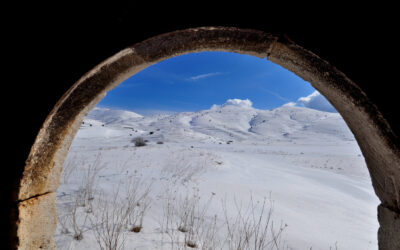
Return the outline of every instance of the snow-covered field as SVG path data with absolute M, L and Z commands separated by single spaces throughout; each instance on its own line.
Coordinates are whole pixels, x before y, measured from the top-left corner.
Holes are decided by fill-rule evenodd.
M 203 111 L 144 117 L 132 112 L 95 108 L 84 121 L 70 149 L 59 188 L 57 192 L 59 222 L 55 238 L 58 249 L 101 249 L 97 242 L 100 224 L 104 226 L 105 204 L 118 200 L 118 207 L 123 208 L 129 194 L 128 187 L 140 194 L 147 194 L 137 207 L 148 206 L 143 217 L 142 230 L 138 233 L 130 232 L 126 223 L 118 231 L 126 249 L 172 249 L 184 249 L 184 242 L 188 234 L 177 230 L 184 214 L 189 210 L 195 213 L 193 224 L 199 225 L 193 239 L 199 248 L 208 244 L 210 249 L 229 249 L 227 222 L 233 224 L 239 216 L 249 212 L 257 218 L 264 210 L 263 221 L 270 210 L 273 223 L 268 226 L 268 242 L 271 238 L 271 230 L 276 234 L 283 228 L 282 234 L 278 237 L 280 249 L 377 249 L 377 233 L 378 227 L 376 208 L 379 202 L 374 193 L 363 157 L 353 136 L 339 114 L 286 105 L 273 110 L 259 110 L 232 102 Z M 115 210 L 110 225 L 115 227 L 121 219 L 124 209 Z M 138 136 L 148 141 L 146 146 L 138 147 L 130 141 Z M 82 231 L 83 239 L 74 241 L 74 223 L 76 232 Z M 192 210 L 182 208 L 182 204 L 192 204 Z M 266 208 L 262 211 L 262 204 L 266 198 Z M 63 223 L 70 233 L 63 232 Z M 75 203 L 75 222 L 73 223 Z M 91 192 L 82 192 L 86 188 Z

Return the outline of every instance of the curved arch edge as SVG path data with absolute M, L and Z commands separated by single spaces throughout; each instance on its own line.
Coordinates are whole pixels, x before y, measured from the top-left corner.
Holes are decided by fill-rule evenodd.
M 293 72 L 308 81 L 330 101 L 340 113 L 354 134 L 365 157 L 376 193 L 384 205 L 394 211 L 400 211 L 400 154 L 395 142 L 397 138 L 384 118 L 376 107 L 356 84 L 327 62 L 291 41 L 282 37 L 260 31 L 223 27 L 203 27 L 172 32 L 151 38 L 136 44 L 107 59 L 98 65 L 76 82 L 63 96 L 46 119 L 31 149 L 20 184 L 18 193 L 19 213 L 18 236 L 21 250 L 29 246 L 38 247 L 44 245 L 51 249 L 55 247 L 52 242 L 55 227 L 54 222 L 46 222 L 41 213 L 45 213 L 56 221 L 55 196 L 65 158 L 74 137 L 87 113 L 102 99 L 107 92 L 129 77 L 152 64 L 171 57 L 193 52 L 208 51 L 227 51 L 267 58 Z M 46 233 L 29 235 L 24 228 L 30 228 L 43 223 L 51 223 Z M 30 199 L 45 192 L 49 194 Z M 23 204 L 33 204 L 35 200 L 37 204 L 24 206 Z

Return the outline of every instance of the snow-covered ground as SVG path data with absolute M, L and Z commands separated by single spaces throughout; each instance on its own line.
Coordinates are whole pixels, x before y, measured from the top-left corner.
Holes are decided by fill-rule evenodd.
M 57 194 L 59 216 L 70 232 L 63 234 L 60 222 L 55 237 L 57 249 L 100 249 L 95 236 L 96 215 L 100 209 L 102 197 L 111 200 L 118 196 L 125 197 L 127 184 L 131 180 L 140 181 L 140 190 L 150 186 L 148 197 L 150 206 L 144 218 L 142 230 L 138 233 L 130 232 L 124 227 L 121 234 L 124 239 L 125 249 L 171 249 L 171 234 L 166 234 L 165 217 L 166 199 L 171 198 L 177 203 L 187 197 L 199 197 L 195 207 L 207 207 L 204 217 L 210 220 L 216 215 L 218 227 L 218 238 L 212 248 L 223 247 L 228 250 L 226 242 L 226 220 L 224 214 L 232 215 L 229 220 L 234 220 L 239 204 L 249 204 L 251 198 L 258 206 L 267 197 L 267 205 L 273 205 L 272 217 L 276 231 L 284 227 L 281 238 L 283 249 L 363 249 L 377 249 L 377 234 L 378 226 L 376 208 L 379 202 L 374 193 L 364 159 L 352 134 L 339 114 L 286 105 L 272 110 L 260 110 L 247 106 L 228 103 L 221 106 L 215 106 L 209 110 L 143 117 L 133 112 L 96 108 L 87 116 L 71 146 Z M 83 230 L 83 240 L 73 240 L 74 233 L 70 214 L 80 190 L 93 178 L 93 198 L 84 206 L 77 207 L 77 226 Z M 137 147 L 130 141 L 138 136 L 148 141 L 146 146 Z M 177 241 L 184 238 L 184 233 L 175 230 Z M 260 205 L 254 210 L 261 212 Z M 224 200 L 226 204 L 225 213 L 223 208 Z M 90 206 L 92 211 L 86 212 Z

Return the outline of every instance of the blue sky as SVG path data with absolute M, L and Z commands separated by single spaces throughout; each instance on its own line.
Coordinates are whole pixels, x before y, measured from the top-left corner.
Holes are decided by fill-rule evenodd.
M 165 60 L 147 68 L 126 80 L 113 90 L 109 92 L 106 96 L 97 106 L 102 107 L 131 110 L 144 115 L 149 114 L 188 111 L 195 111 L 208 109 L 214 104 L 220 105 L 233 98 L 251 100 L 254 108 L 263 109 L 271 109 L 290 102 L 296 102 L 301 105 L 307 106 L 307 99 L 299 103 L 299 98 L 311 96 L 315 90 L 310 84 L 282 67 L 271 62 L 266 59 L 262 59 L 251 56 L 227 52 L 203 52 L 184 55 Z

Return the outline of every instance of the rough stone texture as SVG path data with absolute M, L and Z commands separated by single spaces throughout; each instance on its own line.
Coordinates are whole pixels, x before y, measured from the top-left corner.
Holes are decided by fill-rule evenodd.
M 42 127 L 31 150 L 30 154 L 26 162 L 26 166 L 20 183 L 19 200 L 24 200 L 44 193 L 55 192 L 58 186 L 63 163 L 73 138 L 86 114 L 104 97 L 106 91 L 122 82 L 128 75 L 126 74 L 127 68 L 132 74 L 148 65 L 140 58 L 134 56 L 131 49 L 127 49 L 101 63 L 91 71 L 85 75 L 67 91 L 54 108 L 47 118 Z M 131 69 L 137 64 L 143 65 L 142 67 Z
M 55 198 L 54 193 L 58 186 L 62 168 L 66 154 L 83 118 L 102 98 L 110 90 L 127 78 L 154 63 L 182 54 L 201 51 L 228 51 L 252 55 L 263 58 L 267 57 L 272 61 L 295 73 L 310 83 L 327 98 L 341 114 L 356 137 L 367 163 L 376 193 L 384 205 L 396 214 L 400 214 L 400 153 L 394 142 L 396 138 L 390 127 L 378 110 L 357 85 L 331 65 L 314 54 L 295 44 L 288 39 L 264 32 L 244 29 L 217 27 L 207 27 L 173 32 L 154 37 L 134 45 L 124 50 L 101 63 L 85 75 L 69 89 L 55 106 L 43 125 L 30 152 L 19 188 L 19 221 L 17 233 L 20 249 L 32 246 L 52 248 L 56 219 Z M 384 211 L 384 219 L 380 220 L 381 228 L 379 235 L 379 243 L 382 248 L 391 244 L 391 236 L 396 225 Z M 32 228 L 36 228 L 36 233 L 29 233 Z
M 378 196 L 383 203 L 394 211 L 400 211 L 400 152 L 395 143 L 396 137 L 389 125 L 385 120 L 375 105 L 369 101 L 364 92 L 353 82 L 342 73 L 328 63 L 312 53 L 298 46 L 289 40 L 283 39 L 275 43 L 268 58 L 272 61 L 288 69 L 312 84 L 317 90 L 327 98 L 340 113 L 355 136 L 365 158 L 372 180 L 375 191 Z
M 268 54 L 272 44 L 276 41 L 277 36 L 257 30 L 244 29 L 221 27 L 204 27 L 202 28 L 196 28 L 172 32 L 160 35 L 146 40 L 132 46 L 136 53 L 149 62 L 156 62 L 160 60 L 187 53 L 203 51 L 226 51 L 247 54 L 262 58 L 265 58 Z
M 379 240 L 379 249 L 390 250 L 400 250 L 400 214 L 392 211 L 382 205 L 378 205 L 378 218 L 380 225 L 381 225 L 379 229 L 378 234 L 379 239 L 389 239 L 387 240 Z
M 87 113 L 103 98 L 106 93 L 130 76 L 150 65 L 141 58 L 133 53 L 133 49 L 126 49 L 101 63 L 85 75 L 67 91 L 56 105 L 45 121 L 37 137 L 29 155 L 20 185 L 20 189 L 18 197 L 21 204 L 32 197 L 40 197 L 44 194 L 52 193 L 56 192 L 60 180 L 62 169 L 66 155 L 74 137 Z M 19 218 L 19 223 L 15 242 L 19 242 L 19 249 L 27 249 L 23 246 L 38 246 L 42 245 L 47 246 L 52 242 L 55 229 L 51 227 L 43 228 L 43 237 L 38 234 L 25 234 L 26 230 L 21 231 L 20 228 L 29 228 L 30 225 L 39 225 L 41 228 L 45 223 L 40 222 L 41 219 L 45 220 L 47 218 L 40 218 L 26 217 L 26 213 L 22 212 L 20 206 L 17 217 Z M 41 213 L 45 214 L 56 221 L 57 215 L 56 209 L 50 209 L 46 206 L 37 208 L 37 212 L 41 209 Z M 50 243 L 47 242 L 51 239 Z
M 396 136 L 375 105 L 368 100 L 368 98 L 362 90 L 342 73 L 328 63 L 312 53 L 298 46 L 288 39 L 280 39 L 274 45 L 268 59 L 288 69 L 312 84 L 319 92 L 325 96 L 340 113 L 355 136 L 366 161 L 368 167 L 375 192 L 381 201 L 383 205 L 391 209 L 392 214 L 400 215 L 400 152 L 396 145 Z M 378 235 L 379 245 L 380 249 L 400 249 L 400 248 L 390 248 L 390 246 L 398 246 L 393 238 L 397 229 L 397 238 L 400 238 L 398 231 L 398 224 L 391 221 L 393 217 L 385 217 L 385 220 L 379 220 L 381 228 Z
M 54 234 L 57 224 L 57 218 L 56 193 L 49 193 L 20 202 L 18 206 L 20 215 L 20 219 L 17 233 L 19 237 L 19 249 L 26 250 L 51 249 L 56 249 L 54 241 Z

